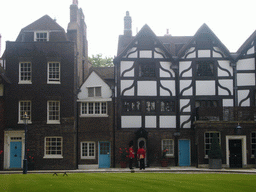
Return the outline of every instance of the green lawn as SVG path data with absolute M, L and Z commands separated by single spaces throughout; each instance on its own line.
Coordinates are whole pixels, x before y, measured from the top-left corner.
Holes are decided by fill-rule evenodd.
M 59 174 L 59 176 L 54 176 L 51 174 L 30 174 L 24 175 L 20 174 L 12 175 L 0 175 L 0 191 L 16 191 L 14 192 L 29 191 L 74 191 L 99 191 L 103 192 L 108 191 L 115 191 L 122 192 L 131 191 L 133 192 L 148 191 L 152 192 L 157 191 L 174 191 L 172 192 L 181 191 L 200 191 L 204 192 L 211 191 L 211 192 L 218 191 L 232 192 L 239 191 L 256 191 L 256 175 L 236 174 L 188 174 L 166 173 L 78 173 L 76 174 L 68 174 L 68 176 L 63 176 Z

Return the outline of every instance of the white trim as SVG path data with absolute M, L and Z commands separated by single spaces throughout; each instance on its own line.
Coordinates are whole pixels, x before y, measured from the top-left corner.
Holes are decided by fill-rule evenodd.
M 46 136 L 44 139 L 44 157 L 42 158 L 47 159 L 62 159 L 63 157 L 63 137 L 59 136 Z M 59 155 L 50 155 L 46 154 L 46 138 L 61 138 L 61 154 Z
M 175 148 L 174 143 L 174 139 L 162 139 L 161 142 L 161 149 L 163 153 L 164 148 L 163 147 L 163 142 L 164 140 L 168 140 L 172 141 L 172 147 L 173 153 L 171 154 L 166 154 L 166 157 L 174 157 L 175 151 L 174 153 Z M 162 155 L 162 153 L 160 154 Z
M 47 103 L 47 124 L 60 124 L 60 105 L 60 101 L 58 100 L 48 100 Z M 59 106 L 58 104 L 59 109 L 59 113 L 58 117 L 59 119 L 57 120 L 49 120 L 49 102 L 56 102 L 54 103 L 58 102 Z
M 47 64 L 47 84 L 61 84 L 61 63 L 58 61 L 48 61 Z M 49 64 L 51 63 L 58 63 L 59 65 L 59 78 L 49 78 Z
M 21 61 L 23 62 L 19 62 L 19 80 L 18 84 L 32 84 L 32 63 L 29 61 Z M 24 63 L 30 64 L 30 80 L 21 80 L 21 64 L 25 64 Z
M 229 140 L 237 139 L 241 140 L 242 144 L 242 165 L 243 167 L 247 167 L 247 152 L 246 148 L 247 150 L 246 141 L 247 143 L 246 138 L 246 136 L 240 136 L 242 135 L 235 136 L 231 135 L 227 135 L 226 138 L 226 163 L 227 167 L 230 167 L 229 162 Z
M 83 159 L 95 159 L 96 157 L 96 142 L 94 141 L 84 141 L 80 142 L 80 158 Z M 88 154 L 89 152 L 89 144 L 92 143 L 94 144 L 94 156 L 88 156 L 90 155 L 86 156 L 82 156 L 82 145 L 83 143 L 87 143 L 88 147 L 87 145 Z
M 36 34 L 39 33 L 46 33 L 47 34 L 46 41 L 46 42 L 49 41 L 49 31 L 34 31 L 34 40 L 35 42 L 39 42 L 41 41 L 37 41 L 37 39 Z M 42 42 L 44 42 L 43 40 Z
M 87 98 L 85 99 L 77 100 L 77 102 L 107 102 L 112 101 L 112 98 Z

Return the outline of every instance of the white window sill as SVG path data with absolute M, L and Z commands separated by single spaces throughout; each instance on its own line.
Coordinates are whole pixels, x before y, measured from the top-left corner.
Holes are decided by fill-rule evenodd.
M 19 81 L 18 84 L 32 84 L 32 82 L 30 81 Z
M 80 115 L 81 118 L 85 118 L 94 117 L 109 117 L 109 115 L 103 115 L 97 114 L 99 115 L 93 114 L 89 115 L 91 114 L 87 115 Z
M 61 155 L 46 155 L 42 158 L 47 159 L 63 159 L 63 156 Z
M 60 124 L 60 122 L 58 121 L 47 121 L 47 124 Z
M 48 81 L 47 84 L 61 84 L 61 82 L 59 81 Z
M 18 124 L 25 124 L 24 121 L 19 121 Z M 27 124 L 32 124 L 32 122 L 30 121 L 28 121 Z
M 95 157 L 81 157 L 81 159 L 90 160 L 91 159 L 95 159 Z

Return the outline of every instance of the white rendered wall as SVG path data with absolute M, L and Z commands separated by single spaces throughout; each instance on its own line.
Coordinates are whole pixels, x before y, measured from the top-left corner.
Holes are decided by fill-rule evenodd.
M 126 56 L 124 56 L 125 58 L 128 54 L 129 55 L 128 58 L 137 58 L 138 52 L 134 50 L 138 49 L 135 47 L 134 47 L 132 48 L 128 51 Z M 135 52 L 134 53 L 134 51 L 135 51 Z
M 191 112 L 191 107 L 192 106 L 187 104 L 189 104 L 190 100 L 191 99 L 180 99 L 180 110 L 185 106 L 188 105 L 188 106 L 185 108 L 184 108 L 182 112 Z
M 198 57 L 201 58 L 206 57 L 207 58 L 211 56 L 211 51 L 209 50 L 198 50 Z
M 215 81 L 198 81 L 197 79 L 196 84 L 196 94 L 197 96 L 202 95 L 215 95 L 216 92 L 215 87 Z
M 165 88 L 166 88 L 171 91 L 172 95 L 173 96 L 177 95 L 175 93 L 175 81 L 173 80 L 163 80 L 159 82 L 161 83 L 161 85 Z M 166 90 L 161 87 L 160 88 L 160 96 L 170 96 L 170 93 Z
M 230 73 L 232 77 L 233 75 L 233 69 L 230 65 L 230 61 L 218 61 L 219 66 L 223 68 L 224 69 L 228 70 Z M 217 69 L 218 73 L 218 76 L 221 77 L 225 77 L 229 76 L 228 72 L 223 70 L 218 67 Z
M 242 59 L 237 62 L 237 70 L 255 70 L 255 58 L 250 58 L 246 59 Z
M 88 99 L 88 88 L 91 87 L 101 87 L 101 91 L 102 95 L 101 98 L 110 98 L 112 96 L 112 92 L 109 86 L 94 72 L 93 71 L 81 87 L 81 91 L 78 95 L 78 99 L 80 100 L 84 100 Z
M 140 51 L 140 58 L 152 58 L 152 51 L 147 50 L 144 50 Z
M 172 74 L 173 77 L 175 77 L 175 75 L 174 71 L 170 69 L 170 66 L 173 64 L 170 62 L 160 62 L 161 67 L 168 71 Z M 172 76 L 168 73 L 164 71 L 160 68 L 160 77 L 170 77 Z
M 237 85 L 240 86 L 255 86 L 255 74 L 253 73 L 238 73 L 237 76 Z
M 192 61 L 181 61 L 183 62 L 179 62 L 179 75 L 181 75 L 181 73 L 185 70 L 186 70 L 191 67 Z M 183 73 L 182 77 L 192 77 L 192 67 L 191 69 L 187 71 L 184 73 Z
M 192 81 L 193 80 L 180 80 L 180 93 L 186 88 L 190 86 Z M 190 88 L 185 91 L 184 91 L 182 95 L 185 96 L 191 96 L 192 94 L 192 85 Z
M 220 85 L 228 89 L 229 90 L 230 90 L 232 96 L 233 94 L 233 80 L 220 80 L 218 81 Z M 218 87 L 219 95 L 229 95 L 229 92 L 228 91 L 224 89 L 219 86 Z
M 121 127 L 124 128 L 140 128 L 142 126 L 141 121 L 141 116 L 121 116 Z
M 234 106 L 233 103 L 233 99 L 223 99 L 223 107 L 233 107 Z
M 183 126 L 183 128 L 191 128 L 191 121 L 188 121 L 190 119 L 190 116 L 186 115 L 181 115 L 180 118 L 180 127 L 182 127 L 182 124 L 187 121 L 189 122 L 185 123 Z
M 155 81 L 138 81 L 138 88 L 137 93 L 138 91 L 138 96 L 157 96 L 157 82 Z
M 250 98 L 247 98 L 248 94 L 249 94 L 249 90 L 238 90 L 238 103 L 240 103 L 243 99 L 247 99 L 243 102 L 242 102 L 241 106 L 243 107 L 250 106 Z
M 160 128 L 176 128 L 176 116 L 161 116 L 159 117 L 160 123 Z

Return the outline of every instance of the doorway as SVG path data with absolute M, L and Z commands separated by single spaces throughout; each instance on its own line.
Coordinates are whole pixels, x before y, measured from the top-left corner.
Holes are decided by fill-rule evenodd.
M 190 140 L 179 140 L 179 166 L 190 166 Z
M 110 150 L 110 142 L 99 142 L 99 168 L 110 168 L 110 160 L 111 158 L 110 153 L 111 155 Z
M 137 144 L 137 150 L 138 148 L 139 150 L 140 142 L 143 147 L 144 145 L 144 149 L 146 150 L 146 155 L 144 160 L 145 162 L 145 166 L 147 166 L 147 150 L 146 145 L 147 147 L 146 139 L 142 137 L 138 139 Z M 140 163 L 138 160 L 138 167 L 140 167 Z
M 229 140 L 229 149 L 230 155 L 229 160 L 230 168 L 242 168 L 242 140 L 240 139 L 231 139 L 233 140 Z
M 22 142 L 20 141 L 16 141 L 18 142 L 10 142 L 10 168 L 22 168 Z

